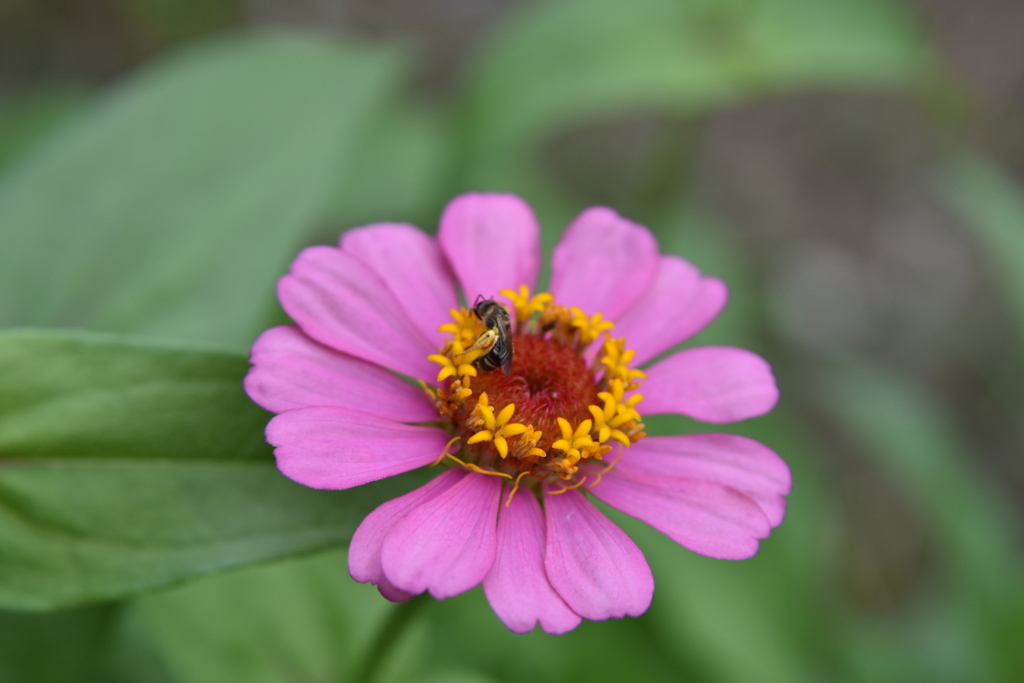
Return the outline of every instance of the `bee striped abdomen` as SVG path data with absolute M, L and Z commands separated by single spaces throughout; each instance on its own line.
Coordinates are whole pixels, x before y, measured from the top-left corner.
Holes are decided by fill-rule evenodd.
M 513 350 L 511 337 L 506 340 L 500 338 L 488 353 L 483 356 L 476 362 L 476 366 L 483 371 L 492 371 L 501 368 L 506 376 L 511 372 L 513 356 Z
M 489 299 L 478 300 L 473 309 L 474 314 L 489 328 L 480 336 L 493 337 L 494 341 L 490 349 L 482 356 L 474 362 L 474 366 L 483 371 L 487 372 L 495 370 L 500 367 L 506 376 L 510 374 L 513 362 L 513 344 L 511 332 L 511 321 L 507 310 L 495 301 Z

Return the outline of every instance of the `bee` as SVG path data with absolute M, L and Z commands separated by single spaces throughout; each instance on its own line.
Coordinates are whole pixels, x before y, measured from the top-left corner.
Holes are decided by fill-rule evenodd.
M 490 299 L 483 299 L 482 295 L 478 295 L 472 311 L 483 323 L 486 328 L 467 351 L 483 349 L 485 353 L 472 364 L 484 372 L 496 370 L 499 366 L 507 377 L 511 372 L 513 360 L 513 343 L 509 313 L 502 305 Z

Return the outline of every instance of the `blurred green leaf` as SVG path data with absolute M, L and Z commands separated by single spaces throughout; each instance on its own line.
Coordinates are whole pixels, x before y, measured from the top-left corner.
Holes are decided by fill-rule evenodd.
M 240 387 L 249 366 L 246 357 L 236 353 L 161 346 L 126 341 L 110 335 L 27 330 L 0 331 L 0 456 L 13 459 L 135 459 L 198 460 L 219 459 L 269 461 L 272 453 L 261 432 L 271 415 L 251 402 Z
M 813 669 L 826 659 L 827 651 L 810 647 L 813 642 L 800 642 L 808 623 L 824 626 L 806 595 L 792 589 L 792 574 L 797 570 L 766 541 L 767 546 L 758 557 L 743 563 L 726 563 L 698 556 L 675 545 L 668 539 L 632 520 L 621 519 L 612 512 L 611 516 L 642 546 L 654 570 L 658 588 L 651 614 L 654 629 L 663 645 L 682 661 L 711 673 L 710 680 L 743 682 L 751 680 L 789 682 L 814 680 Z
M 498 679 L 493 678 L 484 675 L 478 672 L 461 669 L 448 669 L 433 675 L 426 679 L 426 683 L 497 683 Z
M 431 605 L 429 612 L 431 665 L 442 671 L 466 667 L 500 681 L 575 683 L 636 680 L 667 683 L 683 680 L 703 680 L 695 676 L 681 675 L 660 645 L 648 617 L 615 619 L 599 622 L 584 621 L 574 631 L 556 638 L 546 634 L 538 627 L 530 634 L 518 635 L 510 632 L 493 613 L 481 589 L 477 588 L 463 595 Z
M 393 104 L 367 132 L 341 176 L 331 211 L 332 218 L 341 228 L 381 221 L 418 223 L 423 228 L 433 233 L 443 204 L 447 199 L 444 195 L 452 161 L 450 133 L 445 127 L 446 119 L 403 98 L 396 98 Z
M 115 609 L 110 604 L 43 615 L 0 611 L 0 680 L 12 683 L 52 683 L 58 681 L 73 681 L 77 683 L 98 683 L 108 681 L 106 670 L 108 651 L 106 643 L 113 625 Z
M 945 412 L 901 373 L 860 362 L 835 369 L 823 385 L 825 407 L 899 487 L 928 519 L 940 542 L 940 551 L 950 591 L 933 606 L 939 613 L 928 615 L 903 635 L 932 673 L 931 680 L 1013 680 L 1000 674 L 1024 671 L 1024 658 L 1018 645 L 1024 626 L 1019 607 L 1024 603 L 1024 562 L 1015 542 L 1021 530 L 993 484 L 985 482 Z M 930 634 L 936 628 L 946 628 L 947 634 Z
M 861 362 L 837 369 L 824 386 L 828 400 L 825 407 L 865 445 L 865 449 L 940 526 L 957 571 L 955 576 L 981 592 L 998 591 L 997 585 L 1008 577 L 1006 572 L 1020 569 L 1018 555 L 1011 540 L 1020 529 L 1007 524 L 1005 505 L 973 468 L 964 442 L 955 432 L 951 420 L 944 411 L 900 373 Z
M 954 157 L 948 164 L 943 179 L 943 193 L 971 230 L 995 267 L 1022 339 L 1024 339 L 1024 191 L 1007 173 L 991 162 L 975 155 L 965 153 Z
M 68 86 L 45 86 L 19 97 L 0 102 L 0 171 L 26 151 L 34 143 L 67 117 L 82 106 L 85 100 L 85 95 L 80 89 Z
M 354 583 L 348 575 L 345 552 L 338 551 L 204 578 L 183 587 L 138 599 L 129 607 L 137 627 L 144 630 L 158 655 L 179 680 L 199 683 L 243 680 L 252 683 L 304 680 L 315 681 L 348 680 L 393 607 L 371 586 Z
M 817 86 L 852 85 L 883 86 L 907 83 L 925 72 L 926 54 L 919 30 L 900 5 L 884 0 L 645 0 L 625 4 L 614 0 L 564 0 L 532 4 L 506 25 L 486 49 L 472 78 L 466 101 L 467 177 L 471 183 L 502 187 L 518 176 L 542 137 L 574 121 L 599 119 L 645 108 L 665 108 L 686 113 L 700 113 L 744 98 L 784 89 Z
M 279 475 L 261 433 L 269 415 L 248 402 L 240 386 L 247 367 L 244 357 L 221 352 L 151 346 L 95 334 L 17 331 L 0 334 L 0 570 L 0 606 L 25 609 L 53 608 L 131 594 L 199 574 L 347 542 L 360 520 L 379 502 L 409 490 L 416 476 L 390 480 L 344 492 L 313 491 Z
M 0 325 L 77 326 L 243 344 L 254 338 L 279 275 L 332 201 L 338 175 L 403 75 L 403 61 L 399 53 L 300 37 L 257 36 L 224 40 L 184 51 L 136 76 L 82 114 L 7 174 L 0 188 Z

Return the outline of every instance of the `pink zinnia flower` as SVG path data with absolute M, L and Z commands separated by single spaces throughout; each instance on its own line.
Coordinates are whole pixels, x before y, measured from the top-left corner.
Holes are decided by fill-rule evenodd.
M 637 368 L 705 327 L 724 308 L 727 288 L 678 257 L 661 255 L 651 232 L 604 207 L 589 208 L 574 220 L 553 252 L 551 293 L 531 295 L 540 267 L 539 227 L 531 210 L 518 196 L 468 193 L 453 200 L 442 215 L 437 241 L 408 224 L 378 224 L 346 232 L 339 248 L 319 246 L 304 249 L 278 284 L 280 302 L 297 325 L 271 328 L 254 343 L 246 389 L 252 400 L 276 414 L 266 429 L 281 472 L 297 482 L 319 489 L 344 489 L 440 462 L 439 475 L 418 490 L 380 505 L 356 530 L 349 549 L 349 569 L 355 581 L 375 583 L 386 598 L 400 602 L 425 591 L 442 600 L 481 584 L 494 611 L 512 631 L 568 632 L 582 621 L 641 615 L 648 609 L 655 588 L 651 571 L 639 547 L 587 499 L 590 495 L 647 523 L 694 552 L 721 559 L 748 559 L 783 517 L 791 480 L 787 466 L 772 450 L 748 438 L 722 433 L 650 438 L 644 434 L 641 414 L 677 413 L 717 425 L 765 414 L 777 403 L 778 392 L 768 364 L 752 352 L 727 346 L 684 349 L 641 370 Z M 459 303 L 459 289 L 467 302 L 493 299 L 505 305 L 514 358 L 510 375 L 485 360 L 505 338 L 501 323 Z M 420 389 L 399 375 L 422 381 Z

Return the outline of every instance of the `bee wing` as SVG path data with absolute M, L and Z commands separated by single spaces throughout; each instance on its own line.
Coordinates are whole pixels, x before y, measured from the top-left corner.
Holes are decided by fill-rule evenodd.
M 501 366 L 503 372 L 505 376 L 509 375 L 512 369 L 513 361 L 513 348 L 511 339 L 509 339 L 507 352 L 502 359 Z

